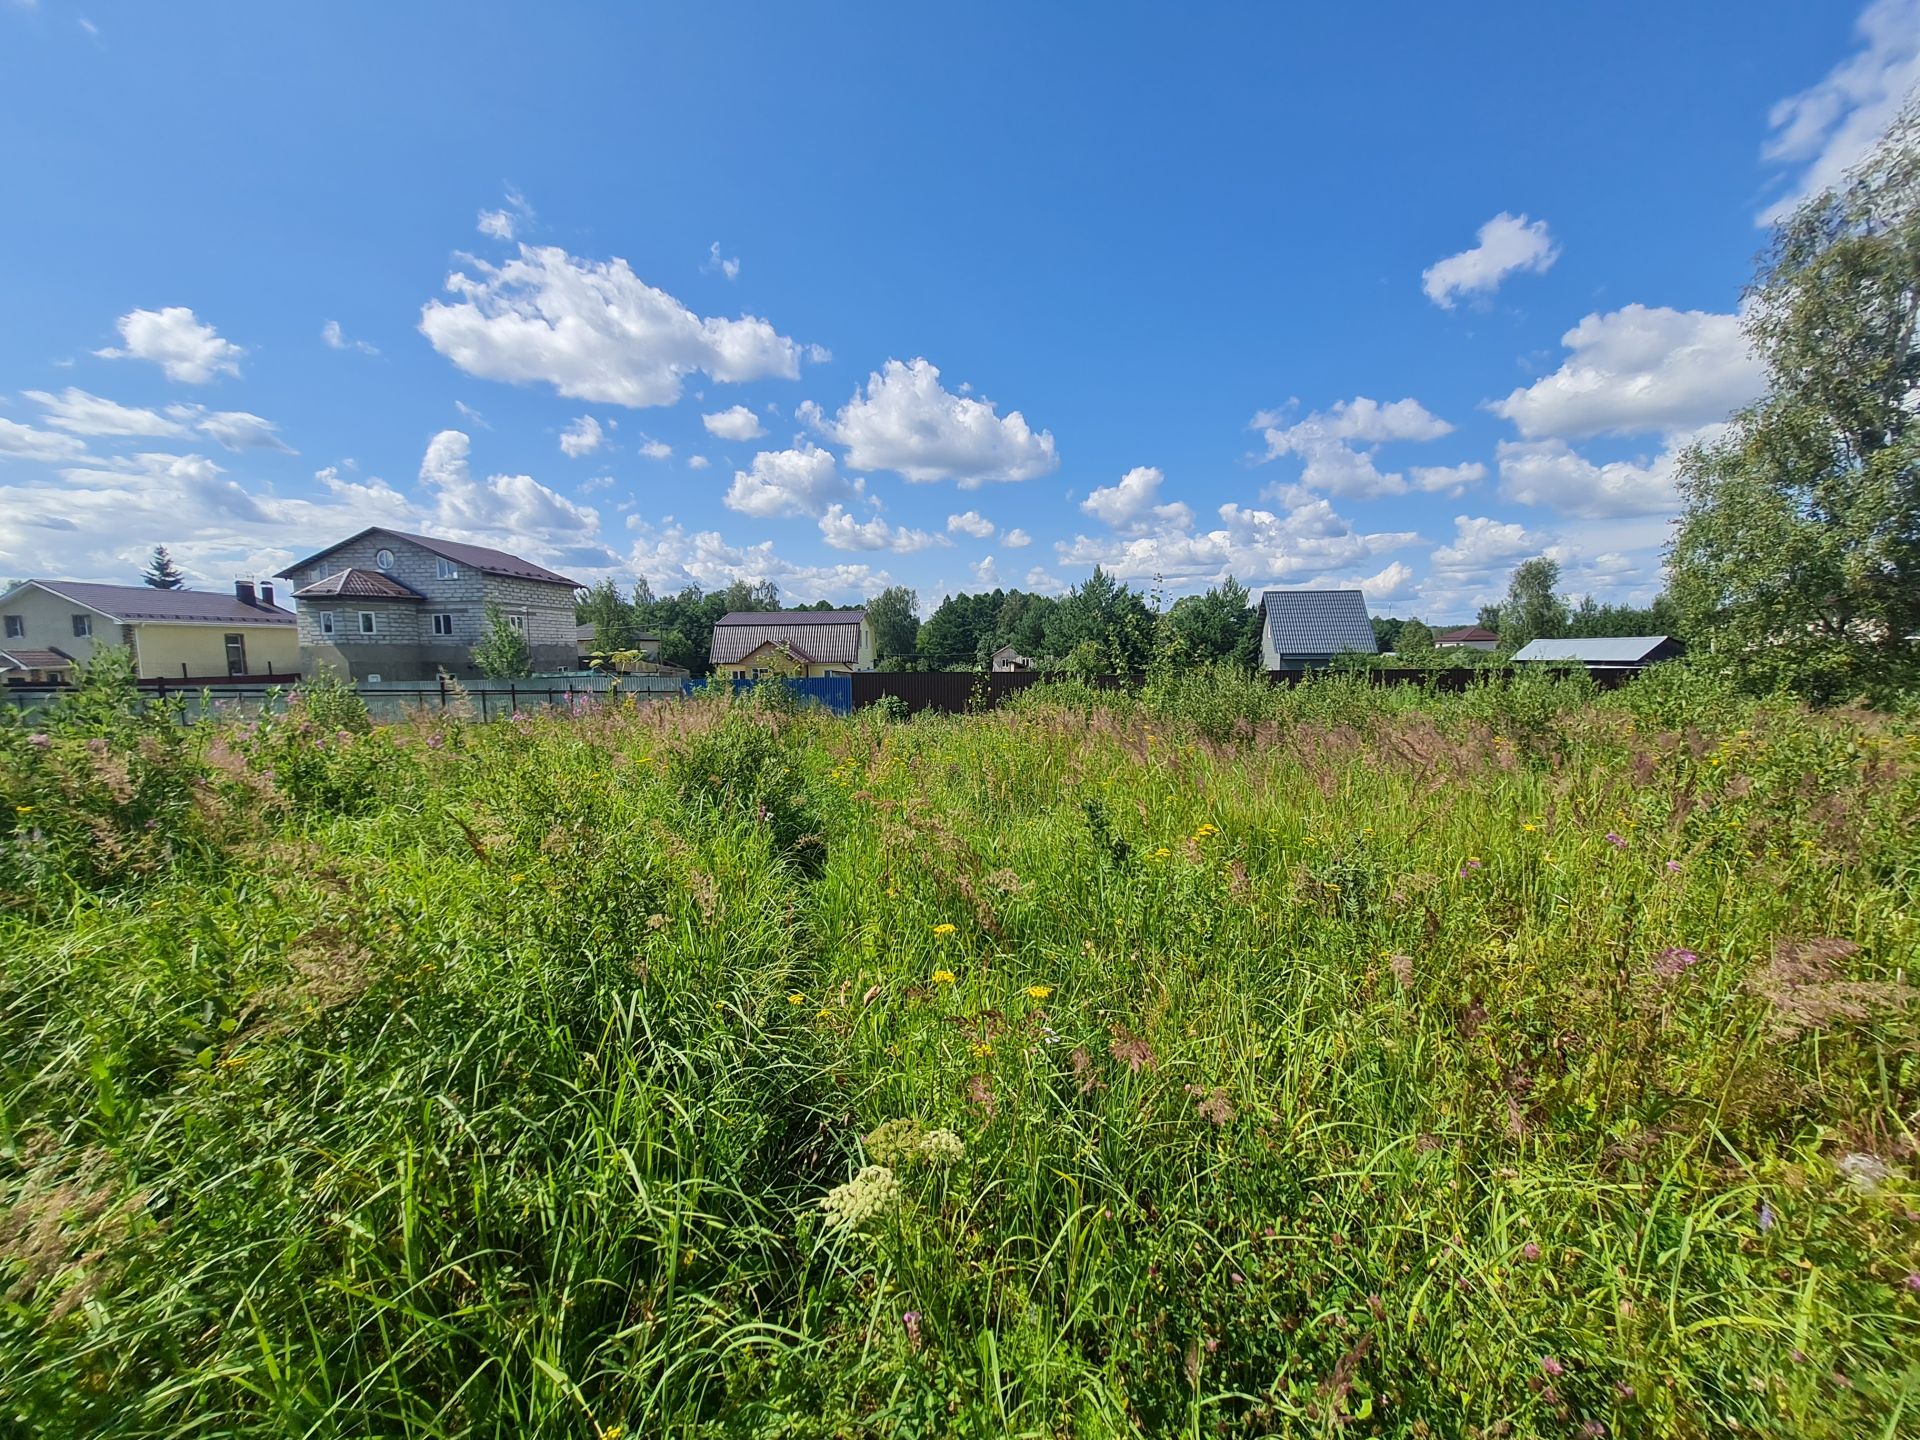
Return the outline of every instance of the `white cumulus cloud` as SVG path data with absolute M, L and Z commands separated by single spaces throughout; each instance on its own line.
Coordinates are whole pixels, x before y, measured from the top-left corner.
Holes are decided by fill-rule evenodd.
M 832 453 L 802 441 L 794 449 L 756 454 L 749 470 L 737 470 L 723 501 L 729 509 L 762 518 L 804 515 L 822 516 L 834 502 L 851 499 L 859 490 L 839 473 Z
M 709 270 L 716 270 L 721 273 L 729 280 L 737 279 L 741 268 L 741 260 L 737 257 L 729 258 L 723 257 L 719 242 L 715 241 L 710 246 L 708 260 L 702 268 Z
M 1808 196 L 1838 185 L 1884 134 L 1907 98 L 1920 88 L 1920 0 L 1873 0 L 1855 21 L 1860 47 L 1811 87 L 1777 103 L 1769 116 L 1770 132 L 1763 149 L 1764 157 L 1792 170 L 1785 193 L 1759 217 L 1764 224 L 1777 220 Z
M 434 348 L 469 375 L 518 384 L 546 384 L 566 397 L 635 408 L 676 403 L 687 375 L 704 374 L 718 381 L 736 382 L 769 377 L 798 378 L 801 348 L 759 317 L 701 318 L 672 296 L 640 280 L 622 258 L 597 262 L 576 258 L 560 248 L 521 246 L 517 257 L 497 267 L 475 260 L 476 276 L 457 271 L 445 283 L 455 300 L 432 300 L 423 307 L 420 328 Z
M 826 544 L 834 549 L 860 551 L 886 550 L 895 553 L 911 553 L 947 543 L 943 537 L 922 530 L 891 526 L 878 515 L 864 522 L 856 521 L 841 504 L 835 502 L 819 519 L 819 529 Z
M 946 527 L 949 532 L 962 533 L 976 539 L 991 539 L 996 533 L 997 528 L 994 523 L 973 510 L 969 510 L 961 514 L 953 514 L 948 516 Z
M 288 454 L 297 453 L 280 438 L 277 424 L 253 413 L 242 411 L 210 411 L 199 405 L 173 405 L 168 408 L 169 416 L 208 436 L 230 451 L 258 449 L 276 450 Z
M 570 423 L 559 435 L 559 447 L 570 459 L 590 454 L 600 448 L 604 442 L 605 432 L 596 418 L 591 416 L 580 416 Z
M 168 379 L 183 383 L 207 383 L 217 374 L 240 375 L 239 363 L 245 349 L 219 336 L 214 327 L 199 321 L 191 307 L 169 307 L 159 310 L 135 309 L 116 321 L 124 345 L 94 351 L 98 357 L 113 359 L 129 358 L 145 360 L 161 366 Z
M 1422 272 L 1422 288 L 1430 300 L 1445 309 L 1451 309 L 1459 295 L 1491 294 L 1509 274 L 1524 271 L 1545 272 L 1560 254 L 1544 221 L 1529 221 L 1527 216 L 1501 212 L 1480 227 L 1476 245 L 1436 262 Z
M 422 460 L 418 479 L 435 497 L 434 522 L 443 529 L 478 538 L 491 537 L 487 543 L 512 543 L 520 537 L 535 537 L 549 546 L 578 546 L 598 533 L 598 511 L 574 503 L 527 475 L 496 474 L 481 480 L 474 477 L 469 467 L 470 437 L 457 430 L 443 430 L 431 439 Z
M 1264 461 L 1291 454 L 1302 458 L 1301 485 L 1343 498 L 1366 499 L 1406 493 L 1409 484 L 1402 474 L 1378 469 L 1375 448 L 1382 443 L 1428 442 L 1451 433 L 1454 427 L 1410 397 L 1384 404 L 1362 395 L 1293 421 L 1290 407 L 1257 412 L 1249 426 L 1262 432 L 1268 448 Z
M 829 422 L 815 407 L 805 413 L 826 437 L 845 447 L 850 469 L 895 471 L 911 482 L 957 481 L 963 489 L 994 481 L 1022 481 L 1052 472 L 1059 464 L 1052 433 L 1032 430 L 1019 410 L 1000 417 L 993 402 L 947 391 L 940 383 L 940 370 L 922 357 L 908 362 L 888 360 Z
M 723 439 L 742 442 L 762 437 L 766 432 L 756 414 L 745 405 L 737 404 L 719 412 L 701 415 L 703 426 L 710 434 Z
M 1006 531 L 1001 538 L 1004 546 L 1015 549 L 1023 548 L 1031 544 L 1032 536 L 1024 529 L 1016 527 Z
M 0 417 L 0 460 L 13 459 L 44 462 L 71 460 L 85 455 L 86 448 L 83 442 L 68 434 L 36 428 Z
M 352 350 L 369 355 L 379 355 L 378 348 L 368 342 L 347 337 L 338 321 L 330 319 L 322 326 L 322 340 L 328 347 L 337 350 Z
M 1193 524 L 1193 511 L 1183 502 L 1155 503 L 1164 475 L 1158 468 L 1142 466 L 1131 469 L 1113 486 L 1094 489 L 1081 504 L 1082 511 L 1101 520 L 1116 530 L 1142 532 L 1150 529 L 1167 530 L 1185 530 Z
M 41 407 L 48 424 L 77 435 L 128 437 L 135 436 L 178 437 L 188 433 L 185 426 L 149 408 L 130 407 L 70 386 L 58 394 L 37 390 L 24 391 L 25 397 Z

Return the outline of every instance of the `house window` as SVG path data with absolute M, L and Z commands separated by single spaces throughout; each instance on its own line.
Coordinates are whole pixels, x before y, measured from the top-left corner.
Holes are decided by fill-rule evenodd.
M 395 560 L 394 554 L 389 548 L 381 548 L 376 553 L 375 557 L 378 568 L 383 571 L 390 571 L 394 568 Z
M 334 612 L 318 612 L 318 623 L 320 632 L 324 635 L 333 635 L 335 631 L 336 618 Z
M 459 568 L 456 563 L 442 557 L 437 564 L 437 575 L 440 580 L 454 580 L 459 578 Z
M 526 632 L 527 624 L 526 616 L 522 614 L 510 614 L 507 618 L 512 625 L 523 634 Z
M 359 612 L 359 632 L 364 635 L 372 635 L 377 633 L 375 612 Z
M 5 619 L 5 637 L 11 639 L 17 639 L 24 638 L 25 632 L 24 617 L 16 615 L 7 615 Z
M 244 635 L 240 633 L 231 633 L 223 636 L 229 675 L 235 676 L 247 674 L 244 639 Z
M 75 638 L 88 638 L 92 635 L 91 624 L 91 616 L 84 614 L 76 614 L 71 617 L 72 623 L 72 633 Z
M 453 621 L 453 615 L 445 613 L 440 613 L 432 616 L 432 633 L 436 636 L 452 636 L 454 632 Z

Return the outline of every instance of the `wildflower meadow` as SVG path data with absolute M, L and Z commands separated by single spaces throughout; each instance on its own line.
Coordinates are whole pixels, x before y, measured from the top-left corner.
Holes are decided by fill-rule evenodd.
M 0 1432 L 25 1436 L 1671 1436 L 1892 1437 L 1920 1430 L 1920 989 L 1920 730 L 1899 717 L 1745 700 L 1676 665 L 1605 696 L 1570 680 L 1497 680 L 1448 696 L 1334 676 L 1284 690 L 1204 672 L 1125 694 L 1050 684 L 987 714 L 836 719 L 760 697 L 380 727 L 324 691 L 270 717 L 186 723 L 97 683 L 0 736 Z

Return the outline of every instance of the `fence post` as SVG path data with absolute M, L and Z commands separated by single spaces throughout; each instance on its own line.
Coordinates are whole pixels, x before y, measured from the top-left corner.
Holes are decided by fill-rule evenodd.
M 447 707 L 446 673 L 442 670 L 437 677 L 440 708 L 444 711 Z
M 518 711 L 517 692 L 517 687 L 514 683 L 510 681 L 510 715 Z

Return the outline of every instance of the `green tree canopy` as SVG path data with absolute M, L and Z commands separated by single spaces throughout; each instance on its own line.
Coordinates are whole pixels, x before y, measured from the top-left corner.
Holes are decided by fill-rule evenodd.
M 170 590 L 183 588 L 185 581 L 184 574 L 172 558 L 166 545 L 156 545 L 142 576 L 143 582 L 151 588 Z
M 623 597 L 610 578 L 604 578 L 576 601 L 576 623 L 594 625 L 593 648 L 600 653 L 629 650 L 635 647 L 640 629 L 634 604 Z
M 1254 608 L 1250 592 L 1230 576 L 1203 594 L 1181 597 L 1162 618 L 1161 657 L 1175 664 L 1227 663 L 1252 674 L 1260 664 L 1259 611 Z
M 891 586 L 868 601 L 865 608 L 874 639 L 874 654 L 876 666 L 909 660 L 913 657 L 920 624 L 917 614 L 918 600 L 915 591 L 901 586 Z
M 1396 654 L 1418 656 L 1429 654 L 1435 650 L 1435 634 L 1425 622 L 1416 617 L 1404 622 L 1399 631 L 1394 648 Z
M 1784 688 L 1819 702 L 1860 696 L 1883 702 L 1920 685 L 1920 345 L 1920 107 L 1910 104 L 1880 144 L 1839 187 L 1808 200 L 1779 225 L 1746 300 L 1746 329 L 1767 370 L 1767 395 L 1736 416 L 1722 440 L 1689 451 L 1680 466 L 1683 513 L 1669 553 L 1672 593 L 1687 638 L 1752 689 Z
M 1557 592 L 1561 571 L 1559 562 L 1543 555 L 1523 562 L 1511 574 L 1507 594 L 1497 611 L 1497 631 L 1504 649 L 1518 649 L 1534 639 L 1559 637 L 1565 634 L 1568 622 L 1569 606 Z
M 1051 609 L 1044 634 L 1048 653 L 1070 661 L 1079 669 L 1097 668 L 1103 673 L 1128 673 L 1146 668 L 1155 634 L 1154 617 L 1142 596 L 1097 565 L 1091 575 Z
M 498 604 L 489 602 L 485 609 L 486 626 L 482 638 L 472 651 L 473 662 L 483 676 L 496 679 L 525 677 L 531 673 L 531 648 L 524 631 Z

